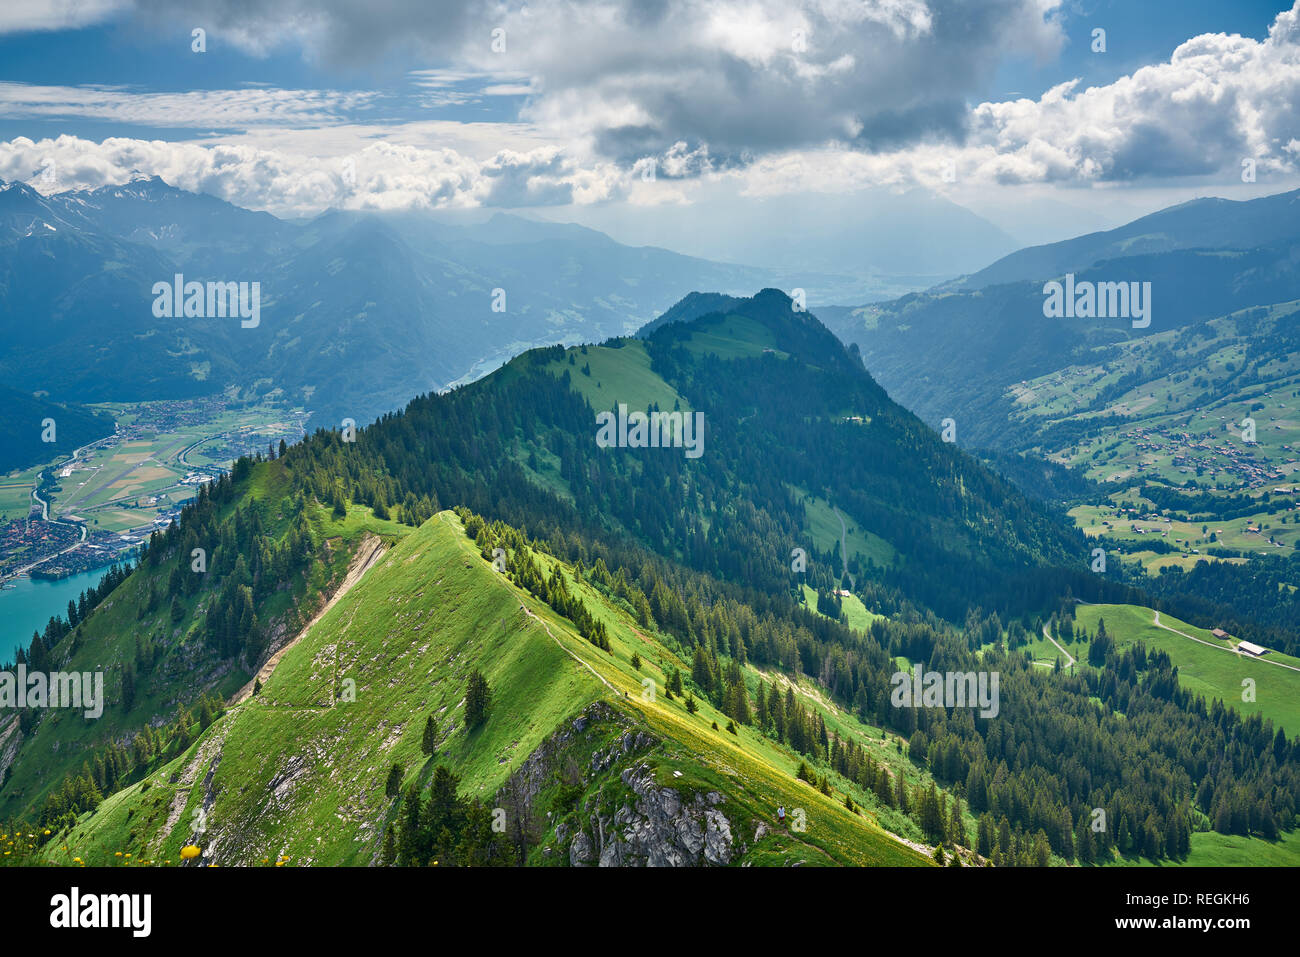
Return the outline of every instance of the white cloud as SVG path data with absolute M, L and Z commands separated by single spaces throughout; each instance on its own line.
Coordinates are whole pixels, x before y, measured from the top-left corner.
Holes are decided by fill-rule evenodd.
M 969 91 L 991 81 L 1004 57 L 1054 55 L 1065 42 L 1055 13 L 1063 0 L 530 0 L 527 4 L 468 4 L 445 0 L 388 0 L 381 4 L 359 4 L 352 0 L 288 0 L 256 6 L 241 0 L 138 0 L 142 22 L 176 17 L 208 25 L 210 37 L 259 54 L 295 42 L 313 59 L 372 62 L 401 51 L 440 66 L 417 75 L 417 82 L 452 92 L 428 101 L 432 106 L 466 102 L 462 93 L 529 97 L 522 117 L 607 158 L 625 162 L 665 151 L 679 141 L 706 148 L 721 162 L 735 162 L 745 152 L 814 148 L 842 139 L 867 149 L 895 148 L 935 135 L 956 139 L 963 132 Z M 514 75 L 473 88 L 484 75 Z M 504 30 L 504 50 L 491 41 L 495 30 Z
M 947 192 L 954 176 L 959 183 L 995 185 L 1050 183 L 1077 185 L 1218 178 L 1228 186 L 1239 177 L 1242 158 L 1254 158 L 1259 175 L 1292 176 L 1299 170 L 1295 145 L 1300 116 L 1300 4 L 1279 15 L 1266 41 L 1214 33 L 1198 36 L 1178 46 L 1168 62 L 1144 67 L 1107 85 L 1081 89 L 1078 80 L 1060 84 L 1038 98 L 979 103 L 970 113 L 968 135 L 961 144 L 924 144 L 901 149 L 869 152 L 828 145 L 817 150 L 775 151 L 737 174 L 753 196 L 802 190 L 820 192 L 884 185 L 921 185 Z
M 6 0 L 0 7 L 0 34 L 74 29 L 92 25 L 108 19 L 130 6 L 129 0 Z
M 902 0 L 868 6 L 827 0 L 790 7 L 753 0 L 711 4 L 669 0 L 637 8 L 575 2 L 555 25 L 543 8 L 506 15 L 510 55 L 494 61 L 484 33 L 479 62 L 410 74 L 421 96 L 530 95 L 519 122 L 356 122 L 357 114 L 376 114 L 377 94 L 256 89 L 191 93 L 140 93 L 121 89 L 0 84 L 0 110 L 11 116 L 78 115 L 127 123 L 244 129 L 203 142 L 166 143 L 117 137 L 97 143 L 74 137 L 0 144 L 0 178 L 29 180 L 53 158 L 65 187 L 123 182 L 138 170 L 251 207 L 296 215 L 343 207 L 590 204 L 624 199 L 634 205 L 687 202 L 698 184 L 725 182 L 749 196 L 922 186 L 950 194 L 970 188 L 1048 184 L 1079 186 L 1205 182 L 1236 183 L 1244 156 L 1255 159 L 1261 182 L 1281 182 L 1300 168 L 1300 5 L 1279 15 L 1265 41 L 1213 33 L 1187 40 L 1168 59 L 1098 87 L 1065 82 L 1037 97 L 978 104 L 938 123 L 961 133 L 915 137 L 903 130 L 882 144 L 868 144 L 874 119 L 831 94 L 806 116 L 794 91 L 860 84 L 862 71 L 882 69 L 870 53 L 823 48 L 826 29 L 864 21 L 922 43 L 942 29 L 936 5 Z M 667 41 L 669 35 L 697 25 L 732 23 L 738 10 L 754 25 L 730 37 L 729 63 L 744 79 L 734 90 L 719 81 L 716 59 L 695 56 L 708 33 Z M 1053 0 L 1007 1 L 997 22 L 1025 23 L 1029 46 L 1051 47 Z M 783 49 L 787 25 L 800 19 L 819 26 L 808 38 L 813 72 L 803 76 Z M 664 103 L 677 98 L 669 114 L 692 117 L 700 135 L 666 138 Z M 614 31 L 595 43 L 615 10 L 635 19 L 640 32 Z M 943 103 L 942 89 L 916 91 L 917 102 Z M 663 40 L 662 63 L 652 63 L 643 52 Z M 341 164 L 351 157 L 356 181 L 344 184 Z M 774 131 L 764 143 L 747 139 L 757 130 Z M 685 23 L 665 21 L 682 6 Z
M 609 163 L 580 167 L 554 147 L 539 147 L 526 151 L 502 150 L 482 162 L 455 150 L 386 142 L 373 143 L 353 153 L 322 158 L 247 145 L 213 145 L 111 138 L 99 143 L 70 136 L 36 141 L 22 137 L 0 144 L 0 179 L 28 181 L 38 188 L 59 191 L 124 183 L 138 175 L 158 175 L 175 187 L 211 194 L 246 208 L 264 209 L 280 215 L 311 215 L 329 208 L 366 209 L 446 208 L 480 206 L 521 206 L 600 202 L 623 195 L 632 174 Z M 57 181 L 47 185 L 38 177 L 51 164 L 57 172 Z
M 0 113 L 8 119 L 64 117 L 90 119 L 169 128 L 244 128 L 255 125 L 312 126 L 341 122 L 345 116 L 368 106 L 378 97 L 378 93 L 266 88 L 172 92 L 145 92 L 106 86 L 49 86 L 0 81 Z

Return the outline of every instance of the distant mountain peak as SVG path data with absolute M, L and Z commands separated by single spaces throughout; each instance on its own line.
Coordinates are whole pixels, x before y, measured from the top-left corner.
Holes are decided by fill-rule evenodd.
M 1144 254 L 1171 252 L 1177 249 L 1249 249 L 1275 242 L 1300 238 L 1300 218 L 1295 217 L 1295 206 L 1300 197 L 1299 189 L 1246 200 L 1232 200 L 1219 197 L 1200 197 L 1153 212 L 1113 229 L 1095 232 L 1053 243 L 1026 247 L 1000 259 L 980 271 L 947 284 L 940 288 L 968 290 L 1027 280 L 1046 281 L 1070 272 L 1081 272 L 1101 261 Z
M 777 288 L 765 287 L 750 297 L 737 297 L 716 293 L 691 292 L 657 319 L 643 327 L 637 334 L 639 338 L 661 342 L 686 343 L 699 332 L 713 332 L 712 326 L 728 326 L 725 336 L 764 346 L 762 353 L 775 352 L 797 357 L 805 363 L 825 368 L 851 369 L 858 373 L 863 371 L 861 361 L 813 313 L 799 307 L 788 293 Z M 748 320 L 754 325 L 732 328 L 725 320 L 734 316 Z

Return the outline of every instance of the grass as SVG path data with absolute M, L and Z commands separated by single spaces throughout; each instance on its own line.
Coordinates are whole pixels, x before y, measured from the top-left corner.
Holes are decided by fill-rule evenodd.
M 120 429 L 115 439 L 81 457 L 68 476 L 55 475 L 62 490 L 53 496 L 52 507 L 55 516 L 77 515 L 102 530 L 116 532 L 148 525 L 161 513 L 192 498 L 195 488 L 180 481 L 196 468 L 228 465 L 239 451 L 254 447 L 263 450 L 272 439 L 298 435 L 294 414 L 270 402 L 244 409 L 229 408 L 217 401 L 194 400 L 186 402 L 107 403 L 95 407 L 113 415 Z
M 1155 626 L 1151 609 L 1129 605 L 1080 605 L 1076 613 L 1076 627 L 1083 626 L 1091 634 L 1096 632 L 1098 619 L 1105 619 L 1107 632 L 1114 636 L 1119 648 L 1141 640 L 1150 650 L 1165 650 L 1179 669 L 1179 681 L 1183 687 L 1210 700 L 1216 699 L 1246 715 L 1258 713 L 1284 728 L 1290 737 L 1300 732 L 1300 673 L 1227 651 L 1231 644 L 1214 638 L 1209 631 L 1161 614 L 1162 623 L 1217 646 L 1211 648 Z M 1243 680 L 1249 678 L 1255 681 L 1255 701 L 1243 701 Z M 1267 658 L 1300 667 L 1300 660 L 1271 651 Z
M 47 465 L 41 465 L 30 469 L 14 471 L 0 478 L 0 516 L 6 516 L 11 519 L 26 518 L 32 503 L 31 492 L 40 473 Z
M 1063 671 L 1068 665 L 1068 660 L 1057 647 L 1045 638 L 1040 631 L 1028 642 L 1017 649 L 1029 655 L 1033 661 L 1054 666 L 1056 659 L 1060 659 Z M 1059 643 L 1079 662 L 1086 661 L 1087 644 L 1079 641 L 1068 642 L 1058 635 L 1054 635 Z
M 870 560 L 881 566 L 892 564 L 896 554 L 894 547 L 888 542 L 874 533 L 862 528 L 851 516 L 840 510 L 839 514 L 844 520 L 843 526 L 831 503 L 802 489 L 794 489 L 803 498 L 807 522 L 806 529 L 812 538 L 816 548 L 821 551 L 833 549 L 839 554 L 842 534 L 847 530 L 845 545 L 850 560 L 857 554 L 863 562 Z
M 174 625 L 170 619 L 170 601 L 162 599 L 152 613 L 140 614 L 151 584 L 166 596 L 171 564 L 133 575 L 79 627 L 79 646 L 61 670 L 104 673 L 105 710 L 100 718 L 88 721 L 78 712 L 52 710 L 24 741 L 0 795 L 0 818 L 38 814 L 47 793 L 61 784 L 64 777 L 79 772 L 91 749 L 116 741 L 129 741 L 145 722 L 157 716 L 174 718 L 178 702 L 193 703 L 204 689 L 229 697 L 252 676 L 243 670 L 220 665 L 204 649 L 201 629 L 206 605 L 214 596 L 203 590 L 183 600 L 184 618 Z M 376 520 L 368 508 L 352 507 L 344 519 L 335 521 L 324 508 L 314 509 L 308 517 L 323 560 L 311 566 L 311 574 L 271 597 L 259 611 L 266 625 L 274 627 L 288 616 L 294 601 L 328 591 L 332 580 L 340 578 L 348 563 L 350 552 L 365 534 L 377 534 L 390 540 L 411 531 L 395 523 Z M 121 667 L 136 656 L 137 638 L 152 636 L 167 647 L 168 653 L 151 673 L 139 674 L 135 704 L 128 713 L 121 705 Z M 245 498 L 278 501 L 286 494 L 289 480 L 278 463 L 267 463 L 256 470 Z M 284 532 L 289 522 L 282 517 L 268 522 L 268 531 Z M 62 655 L 70 640 L 66 639 L 55 650 Z
M 1119 502 L 1112 506 L 1083 505 L 1072 508 L 1068 514 L 1088 537 L 1129 543 L 1166 542 L 1180 551 L 1160 554 L 1153 551 L 1137 551 L 1128 556 L 1138 558 L 1149 573 L 1158 574 L 1161 567 L 1174 564 L 1189 570 L 1198 561 L 1228 561 L 1240 564 L 1244 559 L 1222 559 L 1206 554 L 1209 548 L 1225 548 L 1249 554 L 1286 554 L 1300 542 L 1300 515 L 1294 511 L 1272 515 L 1262 512 L 1233 519 L 1186 522 L 1157 517 L 1154 509 L 1147 509 L 1136 503 Z
M 1087 419 L 1113 414 L 1130 419 L 1123 424 L 1103 427 L 1074 446 L 1052 450 L 1057 458 L 1083 466 L 1091 478 L 1101 481 L 1140 473 L 1176 485 L 1194 477 L 1204 484 L 1241 485 L 1241 475 L 1233 471 L 1227 448 L 1252 452 L 1259 460 L 1288 473 L 1296 468 L 1296 443 L 1300 441 L 1300 416 L 1297 412 L 1297 395 L 1300 391 L 1300 357 L 1280 349 L 1251 349 L 1251 332 L 1243 332 L 1236 317 L 1228 316 L 1208 322 L 1189 345 L 1180 329 L 1146 336 L 1117 345 L 1101 362 L 1076 364 L 1013 387 L 1008 394 L 1017 405 L 1019 418 L 1032 423 Z M 1172 348 L 1176 352 L 1195 349 L 1195 359 L 1168 374 L 1142 381 L 1094 412 L 1078 411 L 1124 376 L 1159 364 L 1160 351 Z M 1242 441 L 1239 424 L 1248 413 L 1256 422 L 1256 444 L 1248 446 Z M 1274 321 L 1286 322 L 1296 303 L 1283 303 L 1268 308 Z M 1195 461 L 1173 461 L 1179 455 L 1191 455 Z M 1241 376 L 1244 367 L 1250 367 L 1253 375 Z
M 1285 833 L 1276 841 L 1271 842 L 1262 838 L 1227 835 L 1212 831 L 1194 832 L 1191 836 L 1191 849 L 1186 861 L 1163 860 L 1157 863 L 1145 858 L 1134 856 L 1118 859 L 1114 863 L 1127 866 L 1154 867 L 1300 867 L 1300 828 Z
M 671 411 L 678 406 L 684 413 L 690 410 L 688 402 L 670 385 L 651 369 L 650 358 L 642 341 L 630 339 L 619 348 L 604 346 L 589 346 L 566 349 L 565 358 L 548 364 L 547 371 L 559 378 L 567 370 L 570 375 L 570 387 L 585 397 L 596 411 L 613 409 L 620 403 L 627 405 L 629 411 L 644 410 L 656 402 L 662 411 Z M 590 376 L 582 373 L 583 366 L 590 366 Z
M 788 358 L 788 353 L 775 349 L 776 341 L 773 332 L 761 323 L 743 316 L 732 315 L 695 322 L 691 335 L 681 344 L 694 355 L 713 355 L 722 360 L 761 357 L 765 351 L 770 351 L 782 359 Z
M 844 614 L 846 622 L 850 628 L 865 633 L 870 627 L 871 623 L 877 619 L 886 617 L 869 610 L 856 595 L 851 594 L 846 597 L 841 597 L 841 608 Z M 817 596 L 815 589 L 805 584 L 802 586 L 805 602 L 808 608 L 816 612 Z
M 841 709 L 829 700 L 822 689 L 802 675 L 792 682 L 787 675 L 762 671 L 751 666 L 746 671 L 747 684 L 752 694 L 756 694 L 761 681 L 769 687 L 775 683 L 782 693 L 791 686 L 805 708 L 822 716 L 829 731 L 846 740 L 855 740 L 877 764 L 885 765 L 895 780 L 900 774 L 911 788 L 927 788 L 934 780 L 927 769 L 906 757 L 907 741 L 897 734 L 861 721 L 853 713 Z M 865 792 L 854 782 L 849 782 L 822 767 L 821 772 L 830 774 L 838 790 L 848 792 L 863 811 L 883 827 L 918 843 L 926 843 L 920 827 L 913 818 L 892 807 L 882 804 L 873 792 Z M 977 831 L 977 820 L 963 802 L 963 819 L 969 836 L 973 838 Z M 906 662 L 900 662 L 902 668 L 911 668 Z
M 427 714 L 435 715 L 440 731 L 437 759 L 462 776 L 462 792 L 488 798 L 555 730 L 600 698 L 663 741 L 651 756 L 656 781 L 687 795 L 719 790 L 739 841 L 751 842 L 758 822 L 774 827 L 776 806 L 805 809 L 809 828 L 802 834 L 774 830 L 750 850 L 755 863 L 924 864 L 927 860 L 883 832 L 868 815 L 853 815 L 842 806 L 844 796 L 826 797 L 793 777 L 799 760 L 783 747 L 745 727 L 736 736 L 724 731 L 727 719 L 701 698 L 695 716 L 661 694 L 668 668 L 686 666 L 661 636 L 638 629 L 628 610 L 567 570 L 573 589 L 610 631 L 611 651 L 605 654 L 574 633 L 572 624 L 492 570 L 451 513 L 442 513 L 403 539 L 287 653 L 262 690 L 213 724 L 189 752 L 107 802 L 62 841 L 89 863 L 105 863 L 127 847 L 146 860 L 175 860 L 205 789 L 201 781 L 219 752 L 209 792 L 215 798 L 208 813 L 223 861 L 253 864 L 285 854 L 300 863 L 369 864 L 393 810 L 382 789 L 392 763 L 403 765 L 407 782 L 423 780 L 433 768 L 418 748 Z M 467 733 L 462 725 L 464 680 L 475 667 L 487 676 L 496 704 L 485 726 Z M 616 779 L 600 783 L 604 800 L 614 800 L 621 785 Z M 355 700 L 338 700 L 337 689 L 355 687 Z M 631 665 L 633 651 L 644 660 L 640 672 Z M 642 696 L 647 677 L 659 693 Z M 547 570 L 556 560 L 537 555 Z

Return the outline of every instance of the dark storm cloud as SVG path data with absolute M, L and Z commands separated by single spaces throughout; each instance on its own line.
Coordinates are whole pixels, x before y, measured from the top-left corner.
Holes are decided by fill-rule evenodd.
M 573 0 L 542 0 L 525 5 L 472 4 L 445 0 L 287 0 L 269 5 L 243 0 L 140 0 L 140 15 L 209 24 L 248 48 L 270 50 L 290 39 L 325 61 L 356 63 L 412 50 L 441 66 L 523 72 L 536 78 L 538 91 L 523 108 L 523 116 L 548 128 L 584 137 L 605 156 L 623 162 L 663 153 L 679 142 L 704 144 L 720 164 L 767 152 L 839 142 L 863 149 L 897 148 L 921 141 L 960 139 L 965 133 L 965 106 L 991 80 L 1003 55 L 1050 53 L 1060 39 L 1040 0 Z M 492 30 L 505 29 L 506 51 L 491 50 Z

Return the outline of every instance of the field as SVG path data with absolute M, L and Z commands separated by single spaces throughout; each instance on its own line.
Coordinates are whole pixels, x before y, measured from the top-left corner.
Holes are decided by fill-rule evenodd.
M 1157 573 L 1165 564 L 1176 564 L 1188 569 L 1198 560 L 1224 560 L 1205 554 L 1209 548 L 1224 548 L 1249 554 L 1285 553 L 1300 542 L 1300 514 L 1293 510 L 1274 515 L 1262 513 L 1233 519 L 1190 522 L 1162 518 L 1130 493 L 1111 506 L 1080 505 L 1067 513 L 1088 537 L 1139 544 L 1147 541 L 1168 543 L 1180 550 L 1171 554 L 1145 550 L 1131 553 L 1141 559 L 1148 572 Z M 1225 559 L 1239 563 L 1245 559 Z
M 1300 356 L 1245 332 L 1238 316 L 1230 315 L 1199 326 L 1193 334 L 1178 329 L 1133 339 L 1099 355 L 1100 362 L 1071 366 L 1015 386 L 1007 393 L 1017 406 L 1017 418 L 1033 426 L 1072 418 L 1080 422 L 1114 414 L 1130 421 L 1098 428 L 1074 445 L 1046 450 L 1059 461 L 1083 467 L 1090 478 L 1103 482 L 1137 475 L 1179 486 L 1193 478 L 1204 486 L 1236 488 L 1286 480 L 1300 465 Z M 1295 303 L 1267 307 L 1272 321 L 1289 324 Z M 1127 390 L 1102 402 L 1100 393 L 1126 379 Z M 1244 440 L 1242 422 L 1248 415 L 1255 423 L 1254 442 Z
M 848 626 L 857 631 L 866 632 L 874 620 L 884 617 L 868 609 L 856 595 L 851 595 L 841 598 L 841 606 Z M 802 586 L 805 602 L 808 608 L 815 611 L 817 599 L 816 591 L 806 584 Z
M 1191 852 L 1185 861 L 1164 860 L 1156 864 L 1146 858 L 1132 857 L 1123 859 L 1122 863 L 1127 866 L 1152 867 L 1295 867 L 1300 865 L 1300 829 L 1284 833 L 1275 843 L 1256 837 L 1247 838 L 1236 835 L 1227 835 L 1212 831 L 1191 834 Z
M 1291 737 L 1300 732 L 1300 671 L 1293 671 L 1265 662 L 1274 661 L 1300 668 L 1300 660 L 1271 651 L 1262 661 L 1237 655 L 1228 642 L 1214 638 L 1210 632 L 1162 614 L 1161 623 L 1215 646 L 1210 647 L 1155 626 L 1151 609 L 1127 605 L 1080 605 L 1076 613 L 1076 628 L 1081 625 L 1091 634 L 1096 632 L 1098 619 L 1105 619 L 1107 632 L 1114 636 L 1119 647 L 1141 640 L 1148 648 L 1167 651 L 1178 669 L 1181 686 L 1210 700 L 1216 699 L 1246 715 L 1258 713 L 1284 728 Z M 1255 681 L 1255 701 L 1243 701 L 1243 681 L 1246 677 Z M 1074 647 L 1066 645 L 1074 655 L 1081 657 Z
M 0 521 L 4 518 L 16 519 L 25 518 L 32 503 L 31 493 L 39 475 L 44 466 L 39 466 L 34 468 L 12 472 L 0 478 Z
M 1032 660 L 1041 665 L 1054 666 L 1057 659 L 1059 659 L 1063 670 L 1067 668 L 1069 662 L 1065 655 L 1039 631 L 1036 635 L 1031 636 L 1031 640 L 1018 649 L 1029 655 Z M 1077 662 L 1086 662 L 1087 644 L 1078 641 L 1068 642 L 1058 635 L 1053 636 Z
M 54 476 L 61 489 L 52 499 L 55 517 L 75 516 L 102 530 L 114 532 L 150 525 L 158 515 L 192 498 L 198 481 L 208 479 L 214 466 L 226 466 L 237 454 L 257 448 L 265 451 L 267 442 L 284 437 L 294 441 L 300 434 L 300 414 L 267 404 L 245 409 L 227 409 L 222 403 L 197 400 L 188 403 L 170 402 L 101 405 L 96 407 L 113 414 L 118 424 L 118 434 L 85 451 L 74 463 L 62 462 Z
M 775 338 L 770 329 L 755 320 L 735 315 L 698 322 L 689 338 L 684 344 L 686 349 L 696 355 L 714 355 L 723 360 L 760 357 L 766 350 L 780 358 L 786 358 L 788 354 L 774 348 L 776 344 Z

